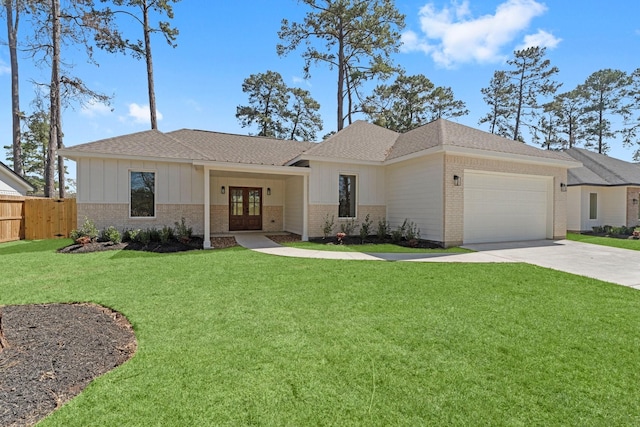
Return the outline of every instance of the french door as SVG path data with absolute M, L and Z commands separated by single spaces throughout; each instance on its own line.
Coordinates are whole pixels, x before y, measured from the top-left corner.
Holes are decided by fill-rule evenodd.
M 229 192 L 229 231 L 254 230 L 262 230 L 262 189 L 250 187 L 230 187 Z

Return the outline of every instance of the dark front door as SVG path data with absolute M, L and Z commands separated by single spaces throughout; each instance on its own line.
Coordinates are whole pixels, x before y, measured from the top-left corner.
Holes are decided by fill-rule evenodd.
M 262 188 L 238 187 L 230 187 L 229 196 L 229 231 L 250 230 L 262 230 Z

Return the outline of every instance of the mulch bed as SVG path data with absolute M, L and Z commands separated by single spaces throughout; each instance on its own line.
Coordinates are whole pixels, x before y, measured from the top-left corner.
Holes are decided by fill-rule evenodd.
M 92 304 L 43 304 L 45 305 L 0 306 L 0 426 L 28 426 L 36 423 L 78 394 L 95 378 L 117 367 L 132 357 L 138 346 L 131 326 L 124 316 L 107 308 Z
M 381 239 L 374 235 L 367 237 L 364 241 L 358 236 L 344 236 L 340 242 L 336 236 L 328 237 L 326 239 L 322 238 L 310 238 L 309 241 L 316 243 L 331 245 L 351 245 L 372 244 L 394 244 L 405 247 L 428 249 L 438 249 L 443 247 L 440 244 L 426 240 L 419 239 L 394 241 L 390 238 Z
M 172 240 L 164 243 L 156 242 L 151 242 L 147 245 L 137 242 L 125 242 L 117 244 L 110 242 L 93 242 L 86 244 L 73 244 L 60 249 L 58 252 L 63 253 L 87 253 L 114 250 L 131 250 L 161 253 L 171 253 L 195 250 L 201 250 L 203 247 L 203 238 L 199 237 L 192 237 L 187 243 L 176 240 Z M 237 244 L 234 238 L 230 237 L 216 237 L 211 239 L 212 243 L 212 248 L 219 249 L 236 246 Z

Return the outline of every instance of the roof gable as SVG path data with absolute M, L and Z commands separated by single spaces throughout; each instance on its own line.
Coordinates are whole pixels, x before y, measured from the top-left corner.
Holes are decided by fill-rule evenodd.
M 18 188 L 23 189 L 25 192 L 34 190 L 33 186 L 21 176 L 14 171 L 6 165 L 0 161 L 0 176 L 3 182 L 7 183 L 7 184 L 16 189 L 19 193 Z
M 569 170 L 568 175 L 568 185 L 585 185 L 608 186 L 631 185 L 640 185 L 640 165 L 628 162 L 584 149 L 578 148 L 565 149 L 565 153 L 574 159 L 582 162 L 583 166 L 579 168 Z
M 319 143 L 314 147 L 305 152 L 305 157 L 322 157 L 330 159 L 334 159 L 381 162 L 385 160 L 397 139 L 399 134 L 388 129 L 360 120 L 348 126 L 326 140 Z

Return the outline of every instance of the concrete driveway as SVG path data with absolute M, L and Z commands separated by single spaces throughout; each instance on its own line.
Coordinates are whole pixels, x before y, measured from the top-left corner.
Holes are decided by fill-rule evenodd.
M 555 241 L 544 240 L 540 241 L 496 243 L 466 245 L 463 247 L 476 251 L 485 255 L 515 262 L 522 262 L 593 278 L 626 286 L 640 289 L 640 251 L 629 250 L 565 240 Z

